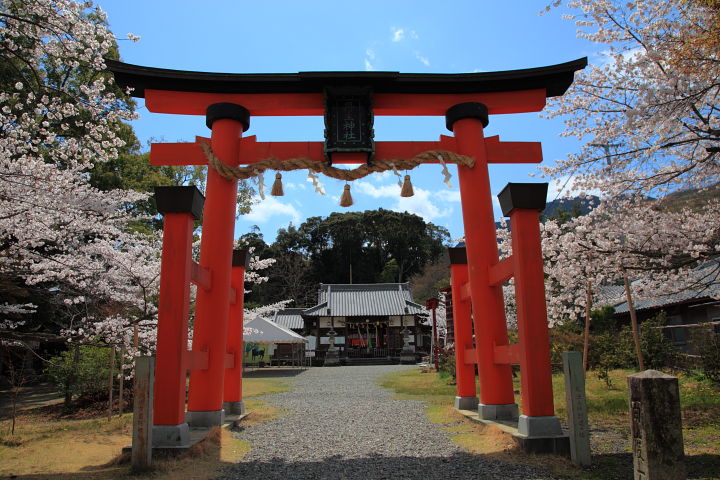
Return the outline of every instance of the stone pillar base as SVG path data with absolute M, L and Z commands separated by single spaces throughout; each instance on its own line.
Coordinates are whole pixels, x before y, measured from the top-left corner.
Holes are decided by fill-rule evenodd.
M 466 410 L 473 411 L 477 409 L 479 402 L 478 397 L 474 396 L 475 397 L 462 397 L 456 396 L 454 404 L 455 408 L 459 410 Z
M 537 437 L 551 437 L 564 435 L 563 433 L 559 419 L 555 416 L 532 416 L 520 415 L 518 423 L 518 434 L 525 435 L 530 438 Z
M 186 448 L 190 446 L 190 440 L 189 427 L 188 423 L 183 423 L 178 425 L 154 425 L 152 428 L 152 447 L 154 448 L 175 447 Z
M 514 404 L 492 404 L 488 405 L 482 404 L 478 404 L 478 414 L 481 419 L 485 420 L 516 421 L 518 418 L 518 405 L 513 403 Z
M 328 350 L 325 356 L 323 366 L 340 366 L 340 361 L 337 349 Z
M 415 364 L 416 362 L 416 358 L 415 353 L 414 351 L 409 349 L 407 350 L 403 349 L 401 352 L 400 361 L 401 364 Z
M 236 415 L 241 415 L 245 414 L 245 407 L 243 401 L 238 401 L 234 402 L 223 402 L 223 409 L 227 414 Z
M 212 411 L 188 411 L 186 414 L 186 422 L 192 427 L 205 427 L 222 426 L 224 422 L 224 409 Z

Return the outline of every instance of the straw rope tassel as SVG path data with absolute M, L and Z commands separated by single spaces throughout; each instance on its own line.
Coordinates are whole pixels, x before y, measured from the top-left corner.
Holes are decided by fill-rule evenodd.
M 413 187 L 411 182 L 410 175 L 405 175 L 401 190 L 400 196 L 403 197 L 412 197 L 414 194 Z
M 348 207 L 352 205 L 353 205 L 353 200 L 350 191 L 350 185 L 346 183 L 344 187 L 344 191 L 341 196 L 339 205 L 343 207 Z
M 271 191 L 271 195 L 274 196 L 284 196 L 284 194 L 282 182 L 282 177 L 281 173 L 276 173 L 275 180 L 272 187 Z

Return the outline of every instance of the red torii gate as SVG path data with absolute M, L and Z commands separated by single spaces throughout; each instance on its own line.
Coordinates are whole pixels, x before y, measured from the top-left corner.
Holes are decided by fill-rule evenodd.
M 586 66 L 586 58 L 567 63 L 534 69 L 468 74 L 401 74 L 394 72 L 303 72 L 296 74 L 224 74 L 178 71 L 135 66 L 107 60 L 119 86 L 132 87 L 134 96 L 143 97 L 150 112 L 206 116 L 206 124 L 213 131 L 210 140 L 198 137 L 194 143 L 164 143 L 151 145 L 152 165 L 204 165 L 208 163 L 200 142 L 209 142 L 214 155 L 229 167 L 256 163 L 271 156 L 282 160 L 303 157 L 313 161 L 352 164 L 409 158 L 431 150 L 449 151 L 475 159 L 474 166 L 457 165 L 467 249 L 451 251 L 458 383 L 457 409 L 478 409 L 481 419 L 508 420 L 519 418 L 513 392 L 511 364 L 521 364 L 523 407 L 518 426 L 520 434 L 531 438 L 561 435 L 559 420 L 554 416 L 538 213 L 544 207 L 545 193 L 532 184 L 510 184 L 501 195 L 502 210 L 511 217 L 513 257 L 499 261 L 488 169 L 490 163 L 541 163 L 541 145 L 536 142 L 501 142 L 498 137 L 483 138 L 490 115 L 541 111 L 548 97 L 562 95 L 573 81 L 574 72 Z M 242 413 L 242 294 L 246 252 L 233 252 L 233 243 L 237 181 L 221 176 L 215 168 L 208 168 L 205 200 L 194 187 L 167 187 L 157 190 L 158 209 L 165 217 L 157 348 L 153 446 L 189 446 L 188 426 L 220 425 L 225 409 Z M 252 116 L 294 116 L 299 115 L 326 115 L 326 142 L 258 142 L 254 136 L 241 138 Z M 441 136 L 438 142 L 372 142 L 372 115 L 444 116 L 453 137 Z M 514 275 L 516 285 L 520 344 L 509 346 L 501 285 Z M 191 223 L 204 211 L 199 265 L 190 258 Z M 189 282 L 198 284 L 193 344 L 187 351 Z M 184 408 L 185 376 L 191 371 L 187 413 Z M 473 374 L 476 364 L 482 388 L 479 405 Z M 473 345 L 470 305 L 475 334 Z

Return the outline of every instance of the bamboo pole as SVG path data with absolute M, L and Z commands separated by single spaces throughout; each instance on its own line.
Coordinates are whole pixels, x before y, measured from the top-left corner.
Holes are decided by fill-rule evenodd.
M 591 282 L 588 278 L 586 289 L 586 295 L 585 322 L 584 333 L 583 354 L 582 365 L 583 371 L 587 371 L 589 348 L 589 336 L 591 316 L 592 300 Z
M 114 378 L 113 380 L 114 372 L 114 367 L 116 350 L 114 345 L 112 345 L 110 353 L 109 378 L 109 390 L 108 413 L 108 421 L 110 421 L 112 416 L 113 396 L 113 390 Z
M 119 346 L 119 355 L 120 361 L 119 370 L 120 374 L 119 387 L 118 412 L 118 417 L 122 416 L 124 408 L 124 345 Z
M 644 371 L 644 360 L 641 348 L 640 342 L 638 325 L 636 312 L 633 304 L 629 281 L 626 269 L 622 268 L 627 302 L 630 315 L 632 331 L 634 340 L 636 353 L 640 370 L 640 371 Z

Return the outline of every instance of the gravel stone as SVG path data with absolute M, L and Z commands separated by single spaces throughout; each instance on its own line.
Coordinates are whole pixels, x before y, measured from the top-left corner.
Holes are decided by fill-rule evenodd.
M 291 378 L 292 391 L 260 397 L 262 401 L 285 410 L 288 415 L 260 425 L 247 427 L 236 435 L 252 444 L 252 450 L 243 460 L 226 471 L 224 479 L 426 479 L 550 479 L 551 475 L 532 467 L 503 463 L 463 451 L 452 443 L 447 433 L 424 416 L 424 402 L 393 399 L 394 394 L 377 385 L 377 380 L 387 373 L 418 367 L 394 366 L 313 367 Z

